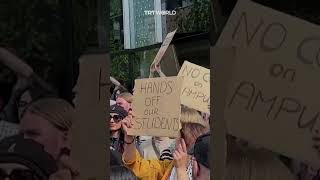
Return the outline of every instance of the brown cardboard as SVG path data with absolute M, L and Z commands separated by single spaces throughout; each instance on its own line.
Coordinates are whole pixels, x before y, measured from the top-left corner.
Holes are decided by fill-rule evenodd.
M 151 64 L 151 67 L 159 64 L 160 63 L 168 48 L 177 30 L 176 28 L 175 30 L 169 33 L 168 33 L 161 46 L 156 56 Z M 150 74 L 151 76 L 151 71 Z
M 167 77 L 163 78 L 157 78 L 139 79 L 135 80 L 135 85 L 134 98 L 132 106 L 135 113 L 134 121 L 134 125 L 127 134 L 134 135 L 152 136 L 165 137 L 177 137 L 181 126 L 180 123 L 180 116 L 181 112 L 180 99 L 181 88 L 183 79 L 179 77 Z
M 76 97 L 75 101 L 76 113 L 76 121 L 73 126 L 72 135 L 73 135 L 72 142 L 72 157 L 79 163 L 81 175 L 80 180 L 93 180 L 108 179 L 106 171 L 108 162 L 107 159 L 107 125 L 106 120 L 107 116 L 106 114 L 107 106 L 109 106 L 109 102 L 107 98 L 107 93 L 109 90 L 107 87 L 108 78 L 107 69 L 107 62 L 109 58 L 109 54 L 94 54 L 92 55 L 86 55 L 81 57 L 79 61 L 80 63 L 80 72 L 76 87 L 75 86 Z
M 213 119 L 211 119 L 211 133 L 212 131 L 211 145 L 210 145 L 213 150 L 210 154 L 212 157 L 209 158 L 214 170 L 211 174 L 211 179 L 225 179 L 226 157 L 227 148 L 226 143 L 226 138 L 227 132 L 225 119 L 224 115 L 225 101 L 227 94 L 228 83 L 231 79 L 232 75 L 232 68 L 230 68 L 234 62 L 235 56 L 235 49 L 231 48 L 226 48 L 210 47 L 210 58 L 214 68 L 211 72 L 211 77 L 213 77 L 210 82 L 212 83 L 211 90 L 212 95 L 211 97 L 213 106 L 211 109 Z
M 182 88 L 181 93 L 181 104 L 182 104 L 191 108 L 201 111 L 201 112 L 210 113 L 210 69 L 207 69 L 198 65 L 191 63 L 185 60 L 178 74 L 178 77 L 183 77 L 184 79 Z
M 237 48 L 236 62 L 234 74 L 227 100 L 227 107 L 225 113 L 225 117 L 227 121 L 228 132 L 234 135 L 248 140 L 252 143 L 259 144 L 274 151 L 305 162 L 320 165 L 320 158 L 312 148 L 311 131 L 318 129 L 319 125 L 318 120 L 313 123 L 312 118 L 319 119 L 317 112 L 320 104 L 317 98 L 320 88 L 316 79 L 319 75 L 319 67 L 320 27 L 305 21 L 268 8 L 248 0 L 239 0 L 230 17 L 216 45 L 224 48 L 232 46 Z M 248 96 L 249 101 L 239 98 L 239 92 L 235 97 L 236 101 L 232 101 L 232 95 L 238 86 L 243 96 Z M 241 82 L 243 86 L 239 86 Z M 260 102 L 263 100 L 267 102 Z M 297 121 L 300 119 L 304 121 Z
M 313 149 L 312 132 L 319 128 L 319 120 L 320 104 L 317 98 L 320 86 L 317 86 L 317 81 L 314 77 L 320 76 L 320 71 L 316 70 L 312 70 L 301 64 L 292 56 L 280 64 L 276 54 L 266 54 L 262 56 L 260 52 L 251 50 L 249 51 L 238 48 L 236 54 L 236 59 L 234 75 L 229 87 L 228 96 L 226 100 L 225 118 L 227 119 L 227 126 L 230 133 L 236 136 L 247 140 L 255 144 L 261 145 L 276 152 L 286 155 L 292 158 L 315 164 L 320 166 L 320 159 L 317 151 Z M 275 74 L 279 71 L 279 77 Z M 294 77 L 292 82 L 290 77 Z M 283 73 L 280 73 L 283 67 Z M 290 68 L 292 71 L 286 71 Z M 286 78 L 282 76 L 286 74 Z

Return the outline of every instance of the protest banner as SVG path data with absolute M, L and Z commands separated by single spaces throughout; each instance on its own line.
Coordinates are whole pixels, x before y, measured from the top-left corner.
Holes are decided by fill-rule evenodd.
M 177 29 L 173 31 L 169 33 L 168 33 L 161 46 L 155 58 L 154 57 L 154 61 L 151 63 L 151 67 L 153 67 L 159 64 L 166 52 L 175 34 L 177 30 Z M 151 75 L 151 72 L 150 73 Z
M 183 77 L 184 79 L 181 94 L 181 104 L 182 104 L 191 108 L 201 111 L 201 112 L 210 113 L 210 70 L 187 61 L 184 61 L 184 62 L 178 74 L 178 77 Z
M 175 47 L 174 45 L 170 45 L 164 55 L 161 61 L 161 71 L 168 77 L 173 76 L 177 76 L 178 73 L 180 69 L 180 66 L 176 52 Z
M 225 116 L 229 133 L 292 158 L 320 166 L 320 157 L 312 147 L 312 131 L 319 129 L 319 100 L 316 98 L 320 89 L 315 77 L 319 77 L 319 69 L 320 27 L 310 23 L 263 6 L 248 0 L 239 0 L 230 17 L 216 45 L 222 47 L 236 47 L 236 58 L 234 66 L 230 63 L 230 68 L 234 67 L 233 75 L 226 103 Z
M 133 135 L 154 136 L 161 137 L 178 137 L 180 128 L 181 130 L 180 119 L 181 109 L 180 96 L 183 79 L 179 77 L 166 77 L 164 78 L 157 78 L 139 79 L 135 80 L 135 86 L 134 97 L 132 106 L 134 110 L 135 114 L 134 120 L 134 124 L 133 128 L 128 131 L 128 134 Z
M 76 111 L 76 120 L 72 130 L 72 158 L 79 161 L 80 171 L 80 180 L 93 180 L 108 179 L 107 173 L 106 171 L 108 162 L 107 161 L 107 132 L 108 132 L 106 123 L 107 113 L 107 107 L 110 105 L 107 97 L 109 77 L 107 71 L 109 55 L 107 54 L 93 54 L 91 55 L 85 55 L 80 58 L 80 71 L 77 83 L 74 90 L 76 94 L 75 100 L 74 100 Z

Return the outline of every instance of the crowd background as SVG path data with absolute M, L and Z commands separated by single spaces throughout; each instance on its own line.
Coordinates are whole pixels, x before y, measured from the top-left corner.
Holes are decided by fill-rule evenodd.
M 74 111 L 72 103 L 73 96 L 72 89 L 77 78 L 77 61 L 80 55 L 92 47 L 106 48 L 109 41 L 104 41 L 103 36 L 108 30 L 96 27 L 99 20 L 92 14 L 101 13 L 105 17 L 105 12 L 100 12 L 97 7 L 99 3 L 89 3 L 79 0 L 74 2 L 74 8 L 71 12 L 69 1 L 51 1 L 40 0 L 22 1 L 14 0 L 0 3 L 0 44 L 0 80 L 0 177 L 17 177 L 21 179 L 40 178 L 55 180 L 60 179 L 76 179 L 80 172 L 70 158 L 70 142 L 72 138 L 70 131 L 73 121 Z M 109 128 L 112 143 L 107 145 L 110 149 L 112 179 L 127 178 L 135 179 L 143 173 L 137 167 L 137 158 L 144 166 L 147 159 L 153 159 L 153 165 L 157 167 L 155 171 L 149 171 L 157 179 L 175 177 L 201 179 L 203 175 L 208 175 L 208 165 L 205 161 L 209 156 L 203 152 L 199 153 L 195 151 L 197 145 L 208 147 L 208 143 L 199 144 L 195 142 L 202 141 L 202 131 L 189 138 L 185 137 L 186 141 L 179 140 L 162 137 L 131 137 L 126 135 L 124 127 L 130 127 L 130 119 L 134 113 L 130 109 L 131 98 L 133 90 L 132 84 L 125 85 L 125 81 L 118 80 L 125 87 L 119 87 L 115 85 L 109 90 L 113 94 L 110 100 L 110 106 L 116 108 L 106 118 L 106 124 L 114 123 L 114 129 Z M 315 180 L 320 178 L 319 168 L 308 165 L 268 151 L 232 137 L 228 137 L 227 168 L 227 179 L 288 179 Z M 315 4 L 299 1 L 271 1 L 255 0 L 258 2 L 284 12 L 307 20 L 314 23 L 319 24 L 318 8 Z M 223 16 L 227 17 L 230 13 L 235 2 L 234 0 L 222 0 L 221 2 Z M 184 131 L 189 132 L 199 128 L 206 128 L 199 124 L 195 125 L 190 125 L 184 117 Z M 193 112 L 193 117 L 208 123 L 209 115 L 188 109 Z M 128 148 L 136 149 L 136 156 L 123 156 Z M 315 148 L 319 149 L 318 132 L 314 132 Z M 207 26 L 208 22 L 193 21 L 201 24 L 191 24 L 197 27 Z M 181 137 L 192 134 L 181 131 Z M 208 19 L 209 13 L 204 13 L 202 17 Z M 105 31 L 98 36 L 97 29 Z M 118 72 L 125 72 L 129 66 L 121 66 L 126 69 Z M 198 17 L 194 12 L 191 17 Z M 188 23 L 183 23 L 188 30 Z M 135 146 L 129 145 L 134 140 Z M 25 64 L 20 62 L 27 62 L 30 67 Z

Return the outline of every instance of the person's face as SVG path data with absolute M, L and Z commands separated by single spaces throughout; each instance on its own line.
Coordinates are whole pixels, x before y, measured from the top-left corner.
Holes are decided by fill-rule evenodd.
M 27 91 L 23 93 L 20 98 L 18 104 L 18 110 L 19 116 L 20 118 L 23 112 L 27 106 L 32 100 L 32 98 L 29 91 Z
M 20 164 L 14 163 L 0 163 L 0 180 L 40 180 L 40 178 L 35 175 L 35 173 L 25 166 Z
M 61 149 L 65 147 L 68 147 L 68 139 L 66 134 L 55 127 L 47 120 L 35 114 L 28 112 L 26 112 L 22 118 L 21 120 L 20 129 L 20 133 L 23 134 L 25 138 L 32 139 L 41 144 L 44 145 L 45 150 L 55 158 L 57 159 L 60 154 Z
M 110 113 L 110 119 L 109 126 L 111 131 L 116 131 L 120 129 L 121 127 L 121 120 L 123 119 L 119 118 L 119 117 L 117 113 Z
M 130 103 L 127 102 L 127 101 L 122 98 L 117 98 L 116 102 L 117 104 L 118 105 L 122 107 L 123 107 L 128 113 L 131 107 Z
M 180 132 L 180 138 L 183 138 L 186 144 L 187 149 L 188 149 L 193 146 L 193 145 L 195 141 L 193 136 L 192 133 L 188 133 L 188 130 L 186 129 L 181 129 Z

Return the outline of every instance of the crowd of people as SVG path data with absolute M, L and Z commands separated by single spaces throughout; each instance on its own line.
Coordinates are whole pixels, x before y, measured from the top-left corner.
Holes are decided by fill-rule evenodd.
M 17 180 L 21 179 L 40 180 L 76 180 L 81 173 L 75 162 L 70 158 L 72 134 L 71 129 L 75 119 L 75 109 L 71 103 L 59 97 L 53 89 L 37 78 L 32 69 L 27 72 L 17 74 L 16 84 L 10 90 L 1 88 L 0 105 L 0 179 L 8 179 Z M 140 136 L 135 137 L 128 134 L 128 129 L 132 128 L 135 115 L 132 107 L 133 97 L 131 92 L 122 87 L 113 86 L 110 91 L 112 95 L 110 99 L 110 114 L 106 118 L 106 127 L 109 127 L 110 135 L 110 179 L 115 180 L 127 179 L 158 180 L 208 180 L 212 174 L 209 170 L 213 167 L 209 162 L 210 154 L 214 153 L 214 149 L 210 150 L 210 140 L 212 132 L 210 132 L 210 115 L 185 106 L 181 105 L 181 129 L 178 138 Z M 320 170 L 269 151 L 234 137 L 228 136 L 227 141 L 228 150 L 226 154 L 227 159 L 226 176 L 227 180 L 256 179 L 280 180 L 284 179 L 315 180 L 320 179 Z M 0 48 L 0 63 L 11 61 L 11 65 L 20 66 L 23 61 L 17 61 L 18 57 L 8 49 Z M 320 133 L 315 130 L 313 139 L 315 151 L 320 151 Z
M 0 114 L 0 179 L 25 180 L 67 180 L 76 179 L 79 175 L 79 170 L 72 161 L 70 157 L 71 147 L 71 128 L 75 118 L 75 111 L 73 105 L 67 101 L 59 97 L 55 91 L 48 85 L 41 80 L 37 76 L 29 66 L 23 63 L 15 53 L 5 48 L 0 47 L 0 63 L 7 65 L 14 71 L 17 77 L 15 85 L 8 91 L 1 95 L 2 104 Z
M 208 161 L 210 132 L 209 121 L 199 112 L 193 109 L 181 105 L 181 116 L 182 128 L 180 131 L 180 137 L 175 139 L 167 137 L 152 137 L 144 136 L 134 137 L 127 134 L 127 130 L 132 127 L 134 115 L 133 109 L 131 108 L 132 104 L 133 95 L 128 92 L 124 92 L 116 96 L 115 104 L 111 104 L 109 120 L 111 144 L 110 142 L 111 162 L 111 167 L 121 167 L 128 179 L 175 179 L 210 179 L 210 170 Z

